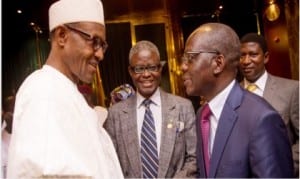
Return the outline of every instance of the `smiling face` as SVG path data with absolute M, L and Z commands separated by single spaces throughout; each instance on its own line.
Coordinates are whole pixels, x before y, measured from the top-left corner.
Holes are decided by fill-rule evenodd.
M 72 41 L 73 53 L 73 60 L 70 60 L 68 64 L 70 68 L 72 74 L 78 78 L 82 81 L 87 83 L 91 83 L 98 67 L 99 61 L 103 60 L 104 54 L 104 52 L 102 48 L 95 50 L 94 49 L 92 40 L 87 39 L 85 38 L 81 35 L 77 33 L 75 33 L 71 31 L 71 33 L 73 33 L 72 37 L 73 37 Z M 104 42 L 105 38 L 105 30 L 104 26 L 96 23 L 86 23 L 84 24 L 80 24 L 80 26 L 76 26 L 76 28 L 87 33 L 91 35 L 91 37 L 97 37 L 103 40 Z
M 254 42 L 247 42 L 241 44 L 241 52 L 240 65 L 240 69 L 246 79 L 251 82 L 254 82 L 264 73 L 265 69 L 265 65 L 268 61 L 269 57 L 268 52 L 264 53 L 262 49 L 258 43 Z
M 95 41 L 92 39 L 101 39 L 105 42 L 105 28 L 103 25 L 96 23 L 90 23 L 87 22 L 83 23 L 78 23 L 68 24 L 71 28 L 64 26 L 59 27 L 55 32 L 54 43 L 58 45 L 53 47 L 59 47 L 52 51 L 58 52 L 59 50 L 59 55 L 57 52 L 53 57 L 54 60 L 58 56 L 62 59 L 54 61 L 46 62 L 55 67 L 64 74 L 75 83 L 80 80 L 86 83 L 91 83 L 98 67 L 99 61 L 103 60 L 104 54 L 103 48 L 95 48 Z
M 160 62 L 159 58 L 157 54 L 146 49 L 142 49 L 132 55 L 130 62 L 129 72 L 132 79 L 138 91 L 143 97 L 147 98 L 151 97 L 158 87 L 160 83 L 161 79 L 161 75 L 162 67 L 160 66 Z M 148 69 L 146 69 L 141 73 L 136 73 L 133 68 L 136 67 L 149 67 L 152 66 L 159 66 L 157 71 L 153 71 Z
M 202 96 L 208 101 L 212 99 L 230 84 L 236 77 L 238 62 L 240 55 L 240 41 L 238 36 L 232 28 L 224 24 L 218 23 L 206 23 L 195 29 L 187 39 L 182 60 L 181 69 L 183 73 L 182 77 L 186 88 L 186 94 L 194 96 Z
M 196 37 L 192 37 L 187 41 L 185 49 L 185 53 L 202 50 L 201 51 L 204 53 L 192 54 L 186 54 L 189 60 L 185 61 L 183 61 L 181 65 L 181 69 L 183 73 L 182 77 L 186 91 L 187 94 L 191 96 L 199 96 L 206 95 L 207 91 L 210 91 L 214 85 L 214 76 L 212 63 L 212 59 L 216 57 L 218 55 L 215 53 L 207 53 L 213 51 L 210 49 L 208 49 L 204 46 L 200 44 L 205 44 L 207 43 L 203 43 L 200 36 Z

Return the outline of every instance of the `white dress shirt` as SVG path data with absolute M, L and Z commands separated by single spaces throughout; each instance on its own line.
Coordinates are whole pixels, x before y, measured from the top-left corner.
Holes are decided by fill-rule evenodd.
M 151 98 L 152 102 L 150 105 L 150 109 L 153 115 L 154 120 L 155 124 L 156 139 L 157 141 L 158 157 L 159 155 L 161 140 L 161 134 L 162 120 L 161 101 L 160 92 L 158 88 L 157 89 L 153 95 L 149 98 L 150 100 Z M 144 97 L 139 94 L 139 92 L 137 92 L 137 107 L 136 105 L 137 113 L 137 125 L 138 129 L 139 143 L 141 142 L 141 131 L 144 118 L 145 110 L 146 109 L 144 105 L 142 104 L 145 99 Z
M 212 112 L 212 114 L 210 117 L 210 128 L 209 147 L 209 152 L 210 156 L 211 156 L 213 149 L 213 148 L 215 137 L 216 132 L 218 125 L 219 120 L 223 109 L 226 101 L 230 92 L 234 85 L 235 81 L 234 79 L 229 85 L 216 96 L 210 101 L 209 100 L 208 104 Z
M 262 97 L 263 95 L 263 94 L 265 87 L 267 79 L 267 72 L 265 71 L 261 77 L 255 82 L 255 85 L 258 87 L 253 91 L 252 92 Z M 245 79 L 244 80 L 244 87 L 246 90 L 247 86 L 251 83 Z

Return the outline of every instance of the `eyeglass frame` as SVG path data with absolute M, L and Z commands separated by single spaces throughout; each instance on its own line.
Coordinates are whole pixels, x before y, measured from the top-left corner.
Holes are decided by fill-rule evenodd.
M 78 29 L 70 26 L 71 25 L 65 24 L 63 25 L 68 28 L 70 30 L 77 33 L 78 34 L 83 38 L 86 40 L 90 41 L 92 42 L 92 46 L 94 51 L 98 51 L 101 48 L 103 52 L 107 52 L 106 51 L 108 47 L 108 46 L 107 42 L 98 37 L 94 36 L 94 37 L 88 33 Z
M 181 58 L 181 63 L 185 63 L 185 65 L 188 61 L 189 64 L 193 62 L 193 61 L 199 54 L 204 53 L 210 53 L 218 55 L 222 54 L 220 52 L 216 50 L 208 51 L 201 50 L 199 51 L 190 51 L 184 52 L 183 56 Z M 184 59 L 186 56 L 186 54 L 190 54 L 195 56 L 190 56 L 185 59 Z
M 160 64 L 155 65 L 141 66 L 140 65 L 134 66 L 130 66 L 130 69 L 136 74 L 141 74 L 145 73 L 146 69 L 148 72 L 158 72 L 159 70 L 162 66 L 161 62 Z M 138 69 L 139 68 L 141 69 Z M 139 71 L 140 70 L 142 71 Z

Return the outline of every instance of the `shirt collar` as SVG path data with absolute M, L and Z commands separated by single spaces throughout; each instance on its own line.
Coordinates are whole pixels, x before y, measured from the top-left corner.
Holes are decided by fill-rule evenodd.
M 157 88 L 153 95 L 149 98 L 156 106 L 160 106 L 161 103 L 160 92 L 159 88 Z M 137 107 L 139 108 L 141 107 L 143 102 L 146 98 L 144 97 L 137 91 Z
M 267 74 L 266 69 L 263 74 L 253 83 L 257 85 L 256 86 L 261 90 L 264 91 L 265 86 L 267 79 Z M 250 82 L 245 79 L 244 80 L 244 86 L 245 88 L 252 82 Z
M 230 92 L 234 85 L 235 81 L 234 79 L 228 86 L 224 89 L 216 96 L 210 101 L 208 103 L 211 110 L 213 114 L 216 117 L 217 121 L 220 117 L 221 113 L 223 109 L 223 107 Z

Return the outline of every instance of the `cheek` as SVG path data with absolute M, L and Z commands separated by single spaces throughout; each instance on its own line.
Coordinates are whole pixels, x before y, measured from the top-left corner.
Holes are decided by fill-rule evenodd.
M 136 75 L 130 73 L 131 78 L 133 83 L 134 83 L 135 86 L 137 86 L 137 82 L 139 79 L 140 78 Z
M 157 82 L 160 82 L 161 78 L 161 74 L 159 73 L 153 75 L 154 79 L 156 79 Z
M 85 60 L 82 58 L 78 58 L 77 61 L 74 62 L 74 67 L 78 70 L 82 72 L 82 70 L 83 72 L 87 64 L 87 60 Z
M 192 79 L 194 84 L 198 86 L 202 86 L 202 84 L 204 84 L 211 79 L 211 76 L 212 72 L 210 71 L 210 67 L 211 66 L 207 65 L 202 64 L 202 65 L 197 66 L 193 66 L 195 67 L 191 69 L 191 73 Z
M 193 65 L 195 66 L 191 66 L 189 69 L 190 74 L 194 77 L 192 78 L 198 78 L 203 75 L 203 72 L 204 74 L 206 69 L 202 66 L 204 65 L 200 66 L 202 65 Z

